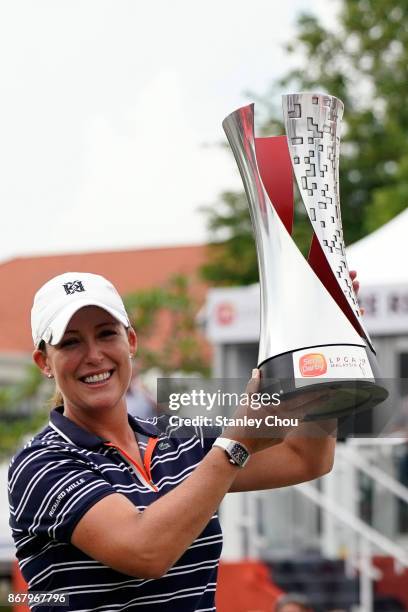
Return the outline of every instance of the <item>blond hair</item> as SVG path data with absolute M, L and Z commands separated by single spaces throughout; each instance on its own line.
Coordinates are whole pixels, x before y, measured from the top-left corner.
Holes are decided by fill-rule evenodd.
M 55 386 L 54 392 L 47 402 L 48 408 L 53 409 L 64 404 L 63 396 L 57 386 Z

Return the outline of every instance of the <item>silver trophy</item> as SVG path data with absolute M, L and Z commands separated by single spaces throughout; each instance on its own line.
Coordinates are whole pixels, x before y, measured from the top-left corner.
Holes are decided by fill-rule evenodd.
M 314 391 L 325 385 L 325 398 L 315 403 L 306 418 L 317 419 L 341 416 L 359 410 L 373 407 L 385 399 L 388 393 L 381 383 L 374 348 L 364 324 L 350 278 L 346 258 L 340 211 L 339 186 L 339 167 L 340 125 L 344 106 L 339 99 L 325 94 L 301 93 L 283 96 L 283 113 L 287 136 L 256 138 L 254 134 L 254 104 L 248 105 L 235 111 L 224 120 L 223 126 L 238 165 L 247 195 L 257 250 L 261 293 L 261 320 L 258 365 L 262 372 L 262 379 L 286 396 L 296 393 Z M 313 236 L 308 259 L 304 258 L 291 237 L 294 213 L 293 190 L 293 173 L 313 229 Z

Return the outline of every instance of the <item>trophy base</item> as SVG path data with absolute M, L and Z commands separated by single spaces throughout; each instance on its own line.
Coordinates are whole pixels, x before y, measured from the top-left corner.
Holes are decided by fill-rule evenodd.
M 261 381 L 260 392 L 279 393 L 282 400 L 302 394 L 324 390 L 323 397 L 315 401 L 303 420 L 308 421 L 337 418 L 374 407 L 388 398 L 388 392 L 381 382 L 376 357 L 369 348 L 353 345 L 324 345 L 297 350 L 273 357 L 261 363 L 258 367 L 261 371 Z

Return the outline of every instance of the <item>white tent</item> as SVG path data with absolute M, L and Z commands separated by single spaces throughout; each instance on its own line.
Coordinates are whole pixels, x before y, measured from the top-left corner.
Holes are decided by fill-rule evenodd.
M 366 311 L 365 318 L 369 331 L 374 335 L 408 334 L 408 208 L 386 224 L 371 234 L 352 245 L 347 250 L 347 259 L 350 269 L 357 269 L 361 287 L 361 300 Z
M 347 248 L 347 258 L 350 269 L 356 269 L 363 287 L 369 285 L 408 284 L 408 208 L 374 232 Z

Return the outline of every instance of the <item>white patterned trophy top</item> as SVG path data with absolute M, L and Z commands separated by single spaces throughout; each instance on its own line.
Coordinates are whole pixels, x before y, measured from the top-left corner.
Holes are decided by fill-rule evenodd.
M 347 264 L 341 218 L 339 190 L 339 171 L 340 125 L 344 107 L 342 102 L 334 96 L 312 93 L 300 93 L 283 96 L 283 110 L 289 150 L 298 187 L 316 236 L 331 268 L 355 316 L 369 341 L 369 336 L 364 324 L 350 278 Z

